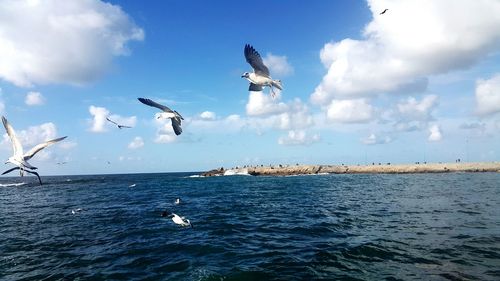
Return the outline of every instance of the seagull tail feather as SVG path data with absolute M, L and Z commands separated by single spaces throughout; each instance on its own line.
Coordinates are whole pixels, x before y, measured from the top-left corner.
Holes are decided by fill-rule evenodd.
M 278 88 L 279 90 L 283 90 L 283 86 L 282 85 L 281 80 L 272 80 L 271 84 L 273 85 L 271 86 Z

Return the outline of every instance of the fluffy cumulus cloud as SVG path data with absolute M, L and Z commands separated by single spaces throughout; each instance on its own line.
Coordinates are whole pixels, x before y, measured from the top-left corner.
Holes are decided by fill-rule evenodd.
M 251 91 L 249 95 L 249 99 L 246 105 L 246 109 L 247 115 L 252 116 L 263 116 L 277 114 L 282 113 L 288 110 L 287 104 L 279 101 L 280 95 L 273 99 L 270 95 L 266 94 L 262 91 L 256 92 Z
M 362 40 L 346 39 L 336 42 L 327 43 L 320 52 L 320 59 L 328 71 L 311 96 L 312 102 L 325 106 L 333 99 L 338 97 L 368 95 L 397 91 L 422 90 L 426 88 L 426 76 L 469 67 L 500 48 L 500 1 L 494 0 L 471 1 L 467 0 L 368 0 L 368 4 L 373 16 L 372 21 L 365 27 Z M 389 10 L 383 15 L 378 14 L 388 6 Z
M 440 128 L 439 125 L 435 124 L 429 127 L 429 135 L 428 140 L 431 141 L 440 141 L 442 138 L 442 133 Z
M 1 99 L 2 95 L 2 90 L 0 87 L 0 114 L 4 114 L 5 112 L 5 104 L 2 98 Z
M 332 100 L 327 107 L 327 119 L 334 122 L 345 123 L 365 123 L 371 121 L 373 117 L 374 111 L 373 107 L 368 103 L 366 99 L 352 99 L 350 100 Z
M 200 114 L 200 118 L 203 120 L 209 120 L 207 121 L 215 120 L 216 118 L 216 114 L 213 112 L 209 111 L 205 111 Z
M 98 0 L 74 1 L 59 1 L 55 0 L 37 1 L 0 1 L 0 62 L 0 78 L 13 83 L 18 86 L 30 86 L 34 84 L 60 83 L 71 84 L 84 84 L 95 80 L 108 70 L 113 57 L 128 54 L 127 43 L 131 41 L 141 41 L 145 37 L 142 29 L 136 26 L 126 13 L 118 6 Z
M 316 142 L 320 141 L 320 137 L 317 133 L 311 136 L 307 136 L 307 133 L 303 130 L 289 130 L 287 136 L 283 136 L 278 139 L 278 143 L 281 145 L 309 145 Z
M 171 119 L 155 118 L 154 121 L 153 121 L 157 129 L 156 130 L 156 135 L 154 139 L 155 144 L 156 143 L 172 143 L 176 141 L 177 137 L 174 132 L 171 123 Z
M 142 138 L 140 137 L 136 137 L 128 144 L 128 148 L 131 149 L 136 149 L 140 148 L 144 146 L 144 142 Z
M 432 111 L 438 104 L 438 97 L 435 95 L 426 95 L 419 101 L 413 97 L 409 97 L 405 100 L 397 104 L 397 108 L 399 117 L 403 120 L 408 121 L 427 121 L 432 120 Z
M 491 78 L 486 80 L 480 79 L 476 82 L 476 87 L 475 94 L 477 106 L 476 109 L 478 114 L 483 115 L 490 115 L 495 113 L 500 112 L 500 72 Z
M 110 126 L 116 126 L 107 120 L 107 118 L 121 125 L 132 127 L 136 125 L 137 120 L 136 116 L 127 117 L 123 117 L 119 115 L 115 114 L 110 115 L 110 111 L 105 108 L 92 105 L 89 108 L 89 112 L 93 118 L 90 121 L 90 126 L 89 131 L 96 133 L 106 132 Z
M 106 108 L 102 107 L 97 107 L 93 105 L 89 106 L 89 111 L 92 116 L 91 127 L 89 130 L 92 132 L 99 133 L 107 131 L 106 126 L 106 122 L 107 122 L 106 118 L 109 114 L 110 113 Z
M 294 70 L 292 66 L 289 63 L 286 56 L 277 56 L 270 53 L 268 53 L 263 59 L 264 64 L 268 67 L 270 72 L 272 76 L 278 77 L 282 77 L 287 76 L 293 74 Z
M 40 92 L 36 92 L 30 91 L 32 92 L 28 92 L 25 98 L 25 104 L 31 106 L 35 106 L 42 105 L 45 103 L 45 99 L 41 93 Z
M 32 126 L 25 130 L 16 130 L 16 134 L 19 140 L 25 148 L 25 149 L 29 149 L 28 146 L 33 146 L 40 143 L 48 140 L 57 138 L 57 130 L 55 124 L 50 122 L 46 123 L 36 126 Z M 10 143 L 10 139 L 7 134 L 4 134 L 2 143 Z M 10 125 L 15 126 L 15 123 Z
M 16 135 L 23 146 L 24 150 L 27 151 L 37 144 L 53 139 L 60 137 L 57 132 L 56 124 L 49 122 L 36 126 L 31 126 L 27 129 L 21 130 L 17 130 L 15 128 L 15 124 L 11 124 L 14 128 L 16 131 Z M 38 160 L 46 160 L 55 158 L 54 148 L 62 146 L 63 149 L 69 149 L 72 147 L 67 147 L 64 145 L 66 141 L 65 140 L 47 148 L 41 151 L 34 157 Z M 11 149 L 11 141 L 9 136 L 5 133 L 1 142 L 0 146 L 6 149 Z
M 362 140 L 363 143 L 367 145 L 384 144 L 390 143 L 393 140 L 388 136 L 380 137 L 373 133 L 372 132 L 369 136 Z

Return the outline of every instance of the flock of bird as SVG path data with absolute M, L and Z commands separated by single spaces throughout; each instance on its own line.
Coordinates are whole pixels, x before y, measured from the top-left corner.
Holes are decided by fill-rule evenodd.
M 48 146 L 63 140 L 68 137 L 66 136 L 49 140 L 35 146 L 24 154 L 22 145 L 13 128 L 5 117 L 2 115 L 2 121 L 6 131 L 11 141 L 13 150 L 13 155 L 9 157 L 5 164 L 10 163 L 16 166 L 3 172 L 2 175 L 9 173 L 15 170 L 19 170 L 21 177 L 24 176 L 24 172 L 36 175 L 41 186 L 42 182 L 40 176 L 37 171 L 38 168 L 27 162 L 37 153 Z M 269 69 L 264 63 L 259 53 L 250 45 L 246 44 L 244 48 L 244 54 L 246 61 L 253 68 L 253 72 L 244 72 L 241 77 L 244 78 L 250 82 L 249 91 L 262 91 L 264 87 L 269 87 L 271 91 L 271 96 L 276 96 L 275 88 L 282 90 L 283 88 L 280 80 L 273 80 L 270 75 Z M 137 98 L 140 102 L 146 105 L 162 110 L 154 115 L 158 119 L 170 119 L 174 133 L 179 136 L 182 132 L 181 124 L 184 119 L 182 115 L 166 106 L 147 98 Z M 120 129 L 132 127 L 117 123 L 108 117 L 105 117 L 107 121 L 115 125 Z M 56 163 L 59 164 L 65 164 L 66 162 Z

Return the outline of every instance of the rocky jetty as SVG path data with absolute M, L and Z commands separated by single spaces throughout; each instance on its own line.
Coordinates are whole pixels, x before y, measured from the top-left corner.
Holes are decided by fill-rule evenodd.
M 389 164 L 379 165 L 297 165 L 289 166 L 285 165 L 271 166 L 248 166 L 243 168 L 225 169 L 221 168 L 202 173 L 201 176 L 213 176 L 233 174 L 245 174 L 257 176 L 284 176 L 297 175 L 320 174 L 369 174 L 378 173 L 393 174 L 416 173 L 436 173 L 459 172 L 500 172 L 500 162 L 478 162 L 474 163 L 437 163 L 415 164 L 401 164 L 393 165 Z

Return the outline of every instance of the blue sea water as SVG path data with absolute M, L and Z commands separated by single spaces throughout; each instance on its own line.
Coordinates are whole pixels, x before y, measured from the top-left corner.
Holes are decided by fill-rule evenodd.
M 0 279 L 5 280 L 500 280 L 500 173 L 477 173 L 393 175 L 331 175 L 276 177 L 229 176 L 224 177 L 194 178 L 185 173 L 145 174 L 43 177 L 44 185 L 38 186 L 34 178 L 0 178 Z M 177 227 L 170 219 L 159 216 L 165 208 L 191 220 L 193 228 Z M 177 196 L 183 201 L 179 206 L 172 204 Z

